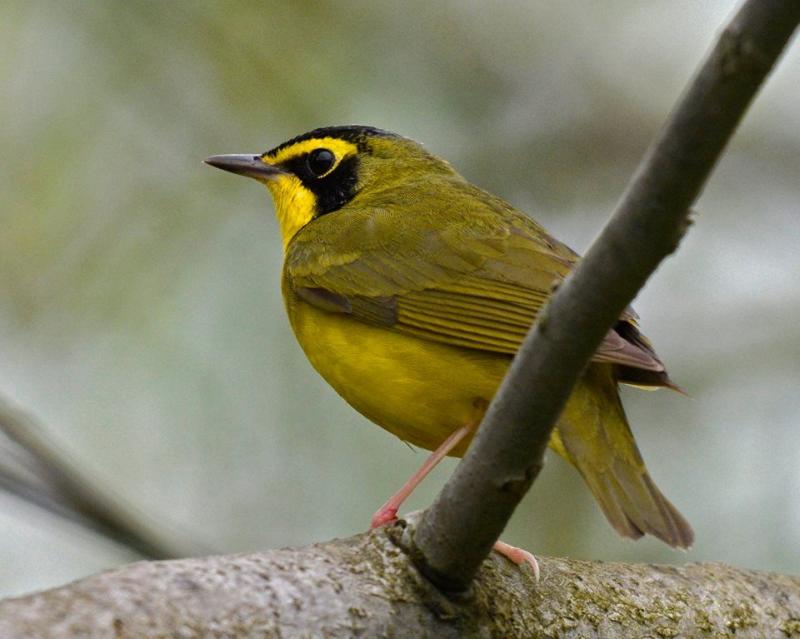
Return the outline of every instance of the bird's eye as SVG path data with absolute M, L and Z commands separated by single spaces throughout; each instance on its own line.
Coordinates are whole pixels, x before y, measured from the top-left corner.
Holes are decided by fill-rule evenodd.
M 307 158 L 307 165 L 310 172 L 317 177 L 321 177 L 331 169 L 335 162 L 335 155 L 327 149 L 319 148 L 312 151 Z

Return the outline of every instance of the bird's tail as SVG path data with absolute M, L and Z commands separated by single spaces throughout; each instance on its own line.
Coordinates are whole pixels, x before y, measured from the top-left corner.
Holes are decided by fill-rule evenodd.
M 673 547 L 689 548 L 693 540 L 693 532 L 687 521 L 658 489 L 648 474 L 631 432 L 619 397 L 612 367 L 608 365 L 592 364 L 576 387 L 566 406 L 551 440 L 551 446 L 579 470 L 612 526 L 623 536 L 636 539 L 645 534 L 651 534 Z

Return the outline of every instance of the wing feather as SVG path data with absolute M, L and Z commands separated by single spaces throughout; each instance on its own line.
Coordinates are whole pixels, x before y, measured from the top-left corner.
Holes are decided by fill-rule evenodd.
M 477 350 L 513 356 L 552 291 L 577 261 L 577 254 L 547 235 L 541 227 L 497 198 L 481 192 L 462 182 L 447 187 L 470 191 L 468 200 L 474 208 L 466 216 L 450 210 L 439 214 L 413 213 L 378 201 L 369 206 L 350 205 L 347 210 L 318 218 L 310 228 L 313 232 L 300 231 L 289 244 L 284 272 L 291 286 L 305 301 L 331 312 L 346 313 L 359 320 L 429 340 Z M 636 329 L 635 313 L 629 308 L 620 319 L 618 330 L 609 331 L 594 359 L 661 375 L 664 368 L 647 341 Z M 425 201 L 425 194 L 419 192 L 436 184 L 412 185 L 417 201 Z M 414 214 L 414 223 L 399 218 Z

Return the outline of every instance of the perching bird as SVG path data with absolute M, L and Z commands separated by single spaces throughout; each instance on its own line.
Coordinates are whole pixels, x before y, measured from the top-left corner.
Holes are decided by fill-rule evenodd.
M 513 356 L 551 291 L 576 263 L 578 256 L 527 216 L 499 198 L 467 182 L 450 165 L 410 139 L 368 126 L 340 126 L 313 130 L 262 154 L 213 156 L 205 161 L 214 167 L 253 178 L 265 184 L 273 196 L 285 254 L 282 288 L 289 320 L 299 342 L 313 366 L 343 398 L 366 417 L 408 443 L 436 451 L 416 474 L 373 516 L 373 527 L 393 520 L 402 501 L 443 456 L 463 455 Z M 624 537 L 636 538 L 650 533 L 672 546 L 689 547 L 694 536 L 688 523 L 656 487 L 647 472 L 627 422 L 616 385 L 675 388 L 649 341 L 639 332 L 634 311 L 626 311 L 606 337 L 571 396 L 552 435 L 550 446 L 580 471 L 611 525 Z M 497 548 L 517 561 L 529 559 L 503 545 Z

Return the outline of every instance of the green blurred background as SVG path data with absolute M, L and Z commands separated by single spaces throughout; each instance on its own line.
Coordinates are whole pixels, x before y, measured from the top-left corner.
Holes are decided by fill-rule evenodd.
M 733 5 L 733 1 L 485 2 L 29 2 L 10 0 L 0 8 L 0 393 L 44 423 L 49 438 L 99 484 L 173 540 L 191 538 L 224 552 L 305 544 L 364 531 L 374 510 L 425 458 L 352 411 L 310 368 L 288 328 L 279 292 L 280 244 L 270 202 L 264 189 L 201 164 L 210 154 L 261 151 L 312 127 L 346 123 L 369 123 L 419 139 L 477 183 L 527 211 L 579 252 L 601 228 L 641 155 Z M 646 331 L 691 399 L 673 393 L 622 391 L 632 424 L 654 478 L 696 527 L 697 543 L 689 553 L 674 552 L 655 540 L 623 541 L 609 527 L 576 473 L 553 456 L 503 538 L 541 554 L 612 560 L 669 562 L 721 560 L 748 567 L 800 573 L 800 281 L 800 46 L 797 42 L 753 108 L 700 201 L 697 222 L 677 255 L 663 266 L 635 303 Z M 5 495 L 0 495 L 0 595 L 40 589 L 133 559 L 130 553 Z M 407 508 L 425 507 L 454 466 L 451 459 L 418 490 Z

